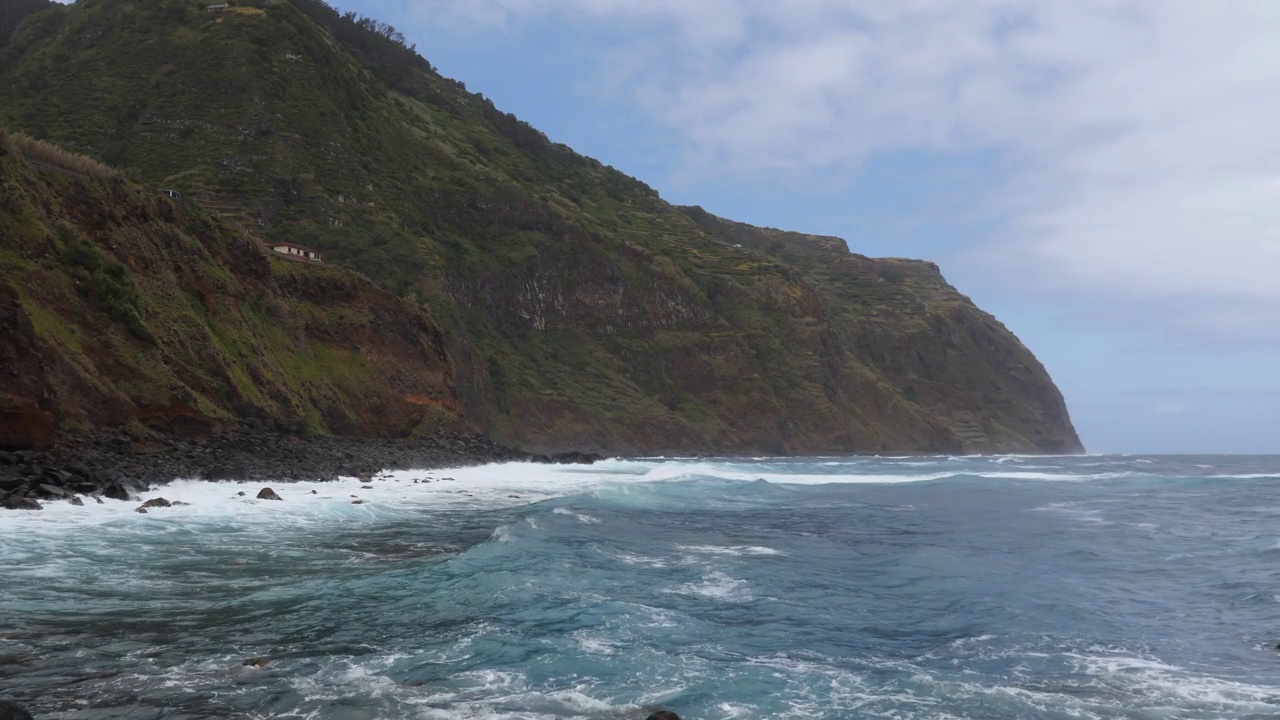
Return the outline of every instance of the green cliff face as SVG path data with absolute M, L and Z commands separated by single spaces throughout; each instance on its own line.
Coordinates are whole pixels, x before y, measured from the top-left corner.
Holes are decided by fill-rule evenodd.
M 198 209 L 118 178 L 86 176 L 62 163 L 32 162 L 21 153 L 0 148 L 0 368 L 0 439 L 38 432 L 40 424 L 51 421 L 70 428 L 144 427 L 197 436 L 251 417 L 281 430 L 396 436 L 460 424 L 449 363 L 438 330 L 424 313 L 347 270 L 273 257 L 258 243 L 213 220 Z
M 341 16 L 314 0 L 239 3 L 228 12 L 211 12 L 188 0 L 82 0 L 27 16 L 0 54 L 0 123 L 120 166 L 131 179 L 177 190 L 257 237 L 308 244 L 429 313 L 440 328 L 463 413 L 497 439 L 541 450 L 576 448 L 618 452 L 1079 451 L 1060 393 L 1035 358 L 1005 328 L 958 293 L 927 263 L 850 255 L 842 241 L 757 229 L 668 205 L 646 185 L 556 143 L 435 71 L 384 27 Z

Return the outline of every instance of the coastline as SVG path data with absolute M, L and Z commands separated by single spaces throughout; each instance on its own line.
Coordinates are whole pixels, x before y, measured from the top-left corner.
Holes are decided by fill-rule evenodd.
M 136 499 L 141 494 L 179 479 L 216 481 L 290 483 L 302 481 L 331 481 L 341 477 L 367 479 L 384 470 L 430 470 L 516 461 L 543 463 L 593 463 L 601 457 L 592 453 L 570 452 L 548 455 L 530 453 L 500 445 L 479 434 L 443 432 L 420 438 L 372 438 L 294 435 L 242 428 L 201 439 L 159 434 L 143 436 L 122 433 L 65 433 L 47 450 L 0 451 L 0 510 L 40 510 L 43 502 L 84 498 Z

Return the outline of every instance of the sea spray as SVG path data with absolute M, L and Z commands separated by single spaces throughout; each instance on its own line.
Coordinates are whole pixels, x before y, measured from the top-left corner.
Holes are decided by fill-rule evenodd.
M 53 503 L 42 513 L 1 515 L 0 692 L 57 718 L 626 718 L 662 706 L 696 718 L 850 718 L 1268 717 L 1280 709 L 1273 633 L 1280 611 L 1272 570 L 1280 533 L 1280 461 L 1273 458 L 1003 457 L 614 460 L 587 466 L 508 464 L 433 472 L 387 472 L 375 479 L 274 485 L 282 501 L 255 500 L 259 485 L 179 481 L 144 495 L 191 503 L 137 514 L 137 502 Z

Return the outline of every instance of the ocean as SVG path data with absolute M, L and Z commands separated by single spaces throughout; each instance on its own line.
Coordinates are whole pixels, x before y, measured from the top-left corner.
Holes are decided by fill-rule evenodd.
M 817 718 L 1150 719 L 1280 718 L 1280 457 L 972 457 L 613 460 L 591 466 L 499 465 L 454 470 L 388 473 L 365 488 L 359 480 L 274 485 L 283 502 L 254 500 L 259 485 L 181 481 L 146 494 L 191 504 L 137 514 L 136 503 L 51 504 L 41 513 L 0 512 L 0 694 L 29 706 L 39 719 L 315 718 L 357 720 L 412 718 L 637 719 L 664 707 L 689 720 Z

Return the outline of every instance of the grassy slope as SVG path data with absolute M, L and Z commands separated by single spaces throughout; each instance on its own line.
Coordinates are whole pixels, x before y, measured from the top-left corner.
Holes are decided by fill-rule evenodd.
M 290 3 L 240 7 L 236 13 L 210 14 L 183 0 L 84 0 L 31 17 L 0 56 L 0 121 L 123 167 L 134 178 L 178 188 L 239 221 L 254 234 L 318 246 L 331 261 L 359 270 L 390 290 L 425 305 L 445 329 L 468 414 L 499 438 L 547 448 L 580 443 L 618 450 L 710 449 L 791 451 L 911 449 L 1071 449 L 1078 445 L 1056 390 L 1032 357 L 1028 382 L 991 389 L 989 379 L 1031 356 L 1004 328 L 988 327 L 994 353 L 963 355 L 964 366 L 952 367 L 929 329 L 958 307 L 979 313 L 938 278 L 896 286 L 875 274 L 821 272 L 776 248 L 727 241 L 659 198 L 649 187 L 552 142 L 425 66 L 389 73 L 384 65 L 340 43 Z M 918 351 L 942 359 L 899 372 L 882 355 Z M 899 302 L 909 286 L 934 300 Z
M 43 165 L 33 167 L 12 152 L 0 158 L 0 296 L 5 328 L 0 354 L 13 375 L 0 394 L 0 406 L 34 400 L 70 427 L 148 426 L 172 431 L 199 433 L 230 425 L 239 418 L 257 418 L 282 429 L 400 436 L 450 419 L 457 406 L 438 332 L 418 311 L 348 271 L 271 258 L 257 244 L 192 208 L 120 179 L 95 179 Z

